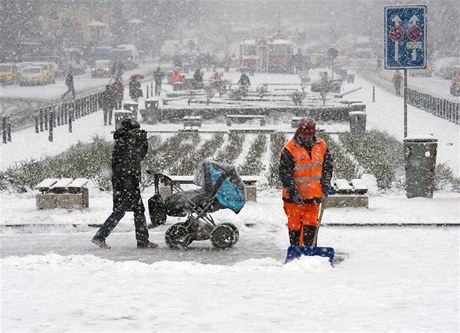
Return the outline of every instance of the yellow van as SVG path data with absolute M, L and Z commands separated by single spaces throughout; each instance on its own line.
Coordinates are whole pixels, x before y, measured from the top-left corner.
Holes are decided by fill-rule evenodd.
M 33 62 L 32 65 L 35 66 L 41 66 L 44 72 L 45 72 L 46 80 L 45 78 L 46 83 L 45 84 L 51 83 L 55 83 L 57 81 L 55 81 L 57 65 L 56 65 L 51 62 Z
M 33 65 L 26 65 L 28 66 L 21 67 L 19 71 L 18 79 L 19 85 L 23 86 L 26 85 L 44 85 L 49 83 L 49 75 L 45 69 L 41 66 Z
M 17 74 L 17 69 L 15 64 L 13 63 L 0 63 L 0 83 L 3 84 L 13 84 L 16 82 Z

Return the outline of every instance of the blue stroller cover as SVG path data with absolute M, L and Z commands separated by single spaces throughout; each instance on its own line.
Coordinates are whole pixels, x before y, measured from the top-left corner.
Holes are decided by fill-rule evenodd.
M 201 164 L 200 168 L 197 169 L 194 180 L 195 185 L 201 186 L 209 193 L 214 193 L 217 189 L 216 197 L 221 205 L 230 209 L 236 213 L 239 213 L 245 204 L 245 189 L 244 184 L 237 171 L 233 165 L 211 160 L 204 160 Z

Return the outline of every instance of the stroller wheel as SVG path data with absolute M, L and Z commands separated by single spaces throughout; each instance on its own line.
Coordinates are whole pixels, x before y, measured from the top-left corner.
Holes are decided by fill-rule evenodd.
M 222 223 L 222 225 L 226 225 L 230 227 L 234 230 L 235 234 L 235 240 L 232 246 L 236 244 L 239 239 L 239 231 L 237 227 L 232 223 Z
M 215 227 L 211 233 L 211 242 L 213 246 L 220 249 L 224 249 L 229 248 L 233 246 L 237 243 L 238 239 L 238 235 L 236 231 L 230 225 L 226 224 L 222 224 Z
M 168 247 L 172 249 L 183 249 L 192 243 L 191 236 L 187 230 L 184 222 L 180 222 L 175 224 L 168 228 L 165 234 L 165 241 Z

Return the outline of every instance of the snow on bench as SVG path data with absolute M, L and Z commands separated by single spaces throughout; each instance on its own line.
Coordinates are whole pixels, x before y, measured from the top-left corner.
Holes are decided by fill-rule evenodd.
M 201 127 L 202 121 L 202 120 L 201 116 L 184 116 L 182 120 L 184 127 L 184 128 L 188 126 L 188 127 L 193 128 L 194 126 Z
M 335 189 L 335 193 L 329 196 L 327 202 L 327 207 L 363 207 L 368 208 L 369 202 L 369 197 L 365 194 L 369 191 L 363 180 L 359 179 L 353 179 L 349 181 L 345 179 L 336 179 L 333 183 Z
M 89 207 L 89 193 L 86 184 L 88 183 L 88 179 L 84 178 L 79 178 L 75 179 L 69 178 L 49 178 L 40 182 L 35 188 L 42 193 L 36 195 L 36 205 L 38 209 L 51 209 L 55 208 L 76 209 L 80 209 Z

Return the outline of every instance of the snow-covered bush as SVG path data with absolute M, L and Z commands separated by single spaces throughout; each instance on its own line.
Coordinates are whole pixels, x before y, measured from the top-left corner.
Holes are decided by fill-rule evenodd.
M 238 168 L 240 175 L 258 175 L 266 168 L 262 161 L 262 157 L 266 150 L 266 135 L 260 132 L 253 142 L 245 159 L 243 164 Z
M 365 133 L 363 136 L 355 136 L 348 132 L 338 135 L 341 141 L 349 152 L 351 152 L 362 167 L 367 171 L 376 177 L 379 188 L 389 188 L 396 179 L 396 174 L 403 173 L 404 167 L 404 161 L 403 144 L 386 133 L 373 130 Z
M 216 158 L 216 160 L 225 163 L 232 164 L 240 154 L 242 151 L 243 144 L 245 139 L 245 136 L 241 134 L 234 132 L 229 133 L 229 140 L 228 144 L 218 151 Z
M 269 167 L 267 175 L 267 180 L 269 185 L 276 188 L 281 188 L 281 184 L 279 176 L 279 171 L 280 153 L 285 144 L 288 142 L 284 133 L 275 133 L 270 135 L 270 160 Z

